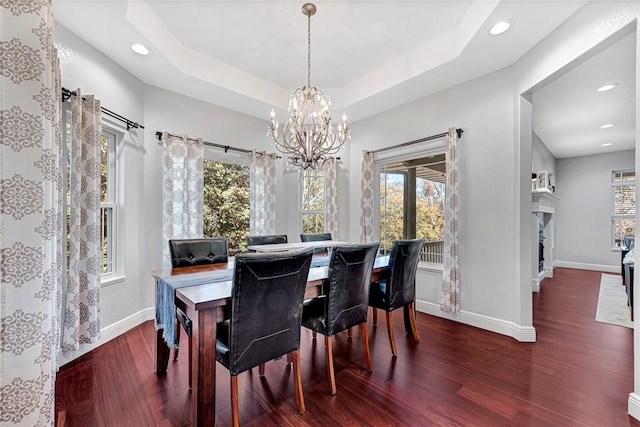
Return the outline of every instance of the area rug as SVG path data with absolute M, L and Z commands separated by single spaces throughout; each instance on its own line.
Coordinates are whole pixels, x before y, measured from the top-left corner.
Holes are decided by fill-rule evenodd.
M 630 310 L 627 304 L 627 298 L 625 288 L 622 284 L 622 278 L 618 275 L 604 274 L 603 272 L 601 279 L 597 310 L 596 315 L 596 321 L 606 323 L 632 328 L 634 327 L 630 317 Z

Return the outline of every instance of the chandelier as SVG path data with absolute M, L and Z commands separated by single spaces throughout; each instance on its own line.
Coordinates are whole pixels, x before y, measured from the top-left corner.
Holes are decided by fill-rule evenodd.
M 311 16 L 316 13 L 316 5 L 309 3 L 302 5 L 302 11 L 307 17 L 308 22 L 307 29 L 308 36 L 307 41 L 308 52 L 307 59 L 307 85 L 297 89 L 291 94 L 288 109 L 290 116 L 287 122 L 283 127 L 280 139 L 278 130 L 279 124 L 272 108 L 271 117 L 268 127 L 268 135 L 273 139 L 276 149 L 281 152 L 289 155 L 289 159 L 292 164 L 303 169 L 315 169 L 322 166 L 326 160 L 337 153 L 343 145 L 351 137 L 345 113 L 342 117 L 342 121 L 334 129 L 329 112 L 332 100 L 319 89 L 311 86 Z

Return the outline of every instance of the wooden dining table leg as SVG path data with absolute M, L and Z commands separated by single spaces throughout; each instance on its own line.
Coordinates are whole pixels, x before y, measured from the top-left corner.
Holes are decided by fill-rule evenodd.
M 215 422 L 215 400 L 216 390 L 215 386 L 216 368 L 216 330 L 217 308 L 213 307 L 196 311 L 188 307 L 187 316 L 193 320 L 191 337 L 193 349 L 192 358 L 192 392 L 191 396 L 192 414 L 192 426 L 213 426 Z
M 155 359 L 155 370 L 156 374 L 160 374 L 166 372 L 170 356 L 170 349 L 163 337 L 164 329 L 158 329 L 156 332 Z

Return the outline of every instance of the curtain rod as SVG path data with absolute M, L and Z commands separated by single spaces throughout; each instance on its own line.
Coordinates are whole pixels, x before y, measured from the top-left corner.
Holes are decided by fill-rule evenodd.
M 126 123 L 127 129 L 128 130 L 139 128 L 144 129 L 143 125 L 137 122 L 132 121 L 106 108 L 101 106 L 101 111 L 107 115 L 111 117 Z M 66 102 L 71 96 L 76 96 L 76 91 L 71 91 L 65 88 L 62 88 L 62 102 Z
M 440 134 L 430 136 L 407 142 L 399 144 L 370 151 L 369 152 L 374 154 L 381 152 L 414 144 L 427 141 L 441 138 L 446 136 L 449 133 L 445 132 Z M 460 138 L 463 132 L 463 129 L 457 128 L 456 131 L 458 135 L 458 138 Z
M 206 145 L 218 148 L 224 149 L 226 154 L 229 150 L 245 153 L 250 153 L 253 151 L 246 149 L 238 148 L 226 145 L 223 145 L 215 143 L 204 141 L 203 140 L 203 144 Z M 160 131 L 156 131 L 156 136 L 160 142 L 162 140 L 162 136 L 163 132 Z M 178 136 L 178 135 L 171 134 L 171 135 Z

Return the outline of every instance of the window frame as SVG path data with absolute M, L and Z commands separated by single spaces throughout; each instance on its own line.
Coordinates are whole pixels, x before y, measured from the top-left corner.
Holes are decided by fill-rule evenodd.
M 323 230 L 320 232 L 327 232 L 326 226 L 327 210 L 327 185 L 326 174 L 323 168 L 314 170 L 314 169 L 299 170 L 298 187 L 298 228 L 300 234 L 308 234 L 308 232 L 303 230 L 304 222 L 304 215 L 323 215 Z M 303 209 L 303 199 L 304 185 L 306 177 L 305 176 L 306 172 L 321 172 L 323 181 L 323 209 L 311 209 L 307 210 Z
M 204 144 L 203 159 L 217 162 L 234 164 L 249 167 L 249 176 L 251 173 L 250 169 L 251 161 L 250 154 L 238 151 L 233 151 L 221 152 L 219 148 Z M 229 250 L 238 250 L 238 253 L 242 253 L 242 247 L 240 248 L 229 248 Z M 250 179 L 249 177 L 249 184 L 251 187 Z M 204 225 L 204 217 L 203 219 L 203 227 Z
M 101 220 L 101 236 L 107 235 L 108 241 L 112 243 L 107 246 L 107 260 L 103 262 L 103 269 L 102 278 L 107 280 L 118 276 L 119 268 L 118 244 L 119 240 L 118 229 L 118 206 L 117 202 L 118 184 L 119 180 L 117 167 L 116 152 L 118 137 L 109 127 L 103 126 L 101 138 L 107 138 L 107 161 L 106 200 L 101 202 L 100 210 Z M 110 217 L 109 226 L 103 221 L 107 212 Z M 105 263 L 112 268 L 104 271 Z
M 444 139 L 445 138 L 403 147 L 397 149 L 375 154 L 373 165 L 373 174 L 375 181 L 373 186 L 374 198 L 374 216 L 373 220 L 374 236 L 375 240 L 380 241 L 381 238 L 380 233 L 380 196 L 381 198 L 379 180 L 381 170 L 381 166 L 390 163 L 410 160 L 420 157 L 443 154 L 446 150 Z M 428 270 L 438 272 L 443 272 L 443 263 L 438 263 L 423 261 L 419 261 L 418 267 L 423 270 Z
M 634 169 L 630 168 L 631 169 L 626 169 L 612 170 L 611 175 L 611 222 L 610 226 L 611 236 L 611 246 L 613 251 L 619 251 L 621 246 L 621 240 L 619 243 L 616 238 L 616 222 L 626 220 L 634 222 L 634 232 L 635 230 L 635 207 L 633 214 L 616 214 L 616 189 L 620 187 L 633 187 L 634 194 L 637 192 L 636 183 L 637 177 Z M 619 175 L 623 176 L 630 173 L 633 173 L 633 179 L 625 180 L 618 180 L 617 177 Z
M 112 183 L 107 187 L 111 197 L 111 201 L 101 202 L 101 216 L 104 209 L 110 209 L 112 213 L 111 237 L 112 241 L 111 249 L 113 253 L 111 261 L 113 268 L 111 272 L 103 272 L 101 276 L 101 282 L 102 286 L 106 286 L 123 281 L 125 278 L 125 238 L 124 219 L 122 214 L 124 205 L 125 184 L 123 163 L 119 160 L 123 154 L 127 132 L 125 124 L 102 114 L 102 135 L 107 134 L 112 137 L 112 146 L 109 151 L 109 167 L 111 171 Z
M 102 126 L 101 138 L 106 133 L 112 143 L 109 149 L 109 168 L 112 181 L 108 186 L 108 192 L 112 199 L 106 203 L 101 200 L 100 215 L 100 223 L 102 227 L 103 208 L 111 209 L 112 223 L 110 235 L 112 243 L 110 247 L 113 252 L 110 262 L 113 267 L 111 272 L 101 272 L 101 286 L 107 286 L 125 280 L 124 261 L 125 257 L 124 228 L 124 222 L 121 215 L 124 198 L 124 181 L 123 177 L 124 169 L 118 159 L 122 154 L 126 133 L 124 124 L 103 114 L 101 118 Z M 71 139 L 71 135 L 67 133 L 67 125 L 72 126 L 72 112 L 69 103 L 63 103 L 63 115 L 64 119 L 63 134 L 63 156 L 66 160 L 63 172 L 63 178 L 65 195 L 63 199 L 63 211 L 67 212 L 70 205 L 68 186 L 69 182 L 68 168 L 69 164 L 69 151 L 67 138 Z M 64 220 L 63 231 L 65 237 L 68 233 L 68 221 Z M 66 268 L 62 278 L 66 283 Z

